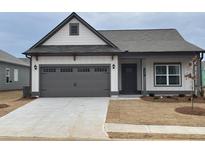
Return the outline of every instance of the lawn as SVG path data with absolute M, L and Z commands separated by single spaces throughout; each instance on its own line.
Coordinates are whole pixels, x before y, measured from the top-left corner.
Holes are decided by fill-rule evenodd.
M 106 122 L 109 123 L 115 123 L 134 124 L 139 125 L 143 124 L 148 125 L 171 125 L 192 126 L 204 126 L 205 128 L 205 116 L 186 115 L 184 114 L 176 113 L 175 108 L 186 106 L 191 106 L 191 103 L 173 103 L 151 102 L 140 100 L 111 100 L 108 111 Z M 205 108 L 205 103 L 196 103 L 194 104 L 198 107 Z
M 111 100 L 109 106 L 107 116 L 106 123 L 118 123 L 125 124 L 148 125 L 169 125 L 192 126 L 201 126 L 205 127 L 205 116 L 187 115 L 179 113 L 178 113 L 174 110 L 179 107 L 190 106 L 191 106 L 191 103 L 189 102 L 174 103 L 174 102 L 169 103 L 144 101 L 145 100 Z M 142 139 L 149 138 L 157 139 L 159 138 L 163 139 L 172 138 L 170 139 L 178 138 L 178 136 L 169 136 L 161 134 L 142 134 L 122 133 L 108 132 L 109 136 L 112 138 L 144 138 Z M 195 103 L 195 106 L 203 108 L 205 108 L 205 103 Z M 191 137 L 189 136 L 183 138 L 190 139 Z
M 7 106 L 9 107 L 1 108 L 0 109 L 0 117 L 1 117 L 18 108 L 30 102 L 31 101 L 33 100 L 29 98 L 22 98 L 22 94 L 23 95 L 21 90 L 16 90 L 18 91 L 1 91 L 0 94 L 0 106 Z

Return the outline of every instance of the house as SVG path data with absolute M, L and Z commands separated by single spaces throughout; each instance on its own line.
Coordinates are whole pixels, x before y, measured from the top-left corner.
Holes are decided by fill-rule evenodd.
M 202 87 L 205 87 L 205 61 L 203 61 L 201 62 L 201 66 L 202 80 Z
M 9 90 L 16 90 L 23 89 L 24 86 L 29 86 L 29 80 L 30 64 L 23 61 L 13 56 L 2 50 L 0 50 L 0 91 Z
M 184 76 L 192 71 L 189 64 L 193 57 L 197 56 L 197 60 L 201 61 L 204 50 L 186 41 L 179 33 L 176 29 L 159 29 L 137 30 L 96 30 L 79 16 L 75 13 L 72 13 L 62 22 L 28 50 L 24 54 L 31 59 L 31 69 L 32 79 L 31 86 L 32 96 L 41 97 L 53 97 L 76 96 L 111 96 L 121 94 L 141 94 L 146 95 L 151 93 L 158 94 L 186 94 L 192 92 L 192 81 Z M 198 79 L 195 83 L 199 88 L 201 85 L 200 69 L 197 69 Z

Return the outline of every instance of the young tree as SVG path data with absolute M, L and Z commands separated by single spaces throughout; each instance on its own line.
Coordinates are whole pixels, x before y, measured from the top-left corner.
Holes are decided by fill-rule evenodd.
M 197 56 L 194 56 L 190 62 L 189 61 L 189 66 L 190 68 L 191 66 L 192 72 L 185 75 L 185 77 L 192 80 L 192 85 L 191 98 L 192 110 L 193 112 L 194 106 L 194 95 L 197 95 L 196 82 L 198 78 L 198 72 L 197 74 L 198 69 L 197 71 L 198 67 L 198 61 L 199 63 L 198 58 Z

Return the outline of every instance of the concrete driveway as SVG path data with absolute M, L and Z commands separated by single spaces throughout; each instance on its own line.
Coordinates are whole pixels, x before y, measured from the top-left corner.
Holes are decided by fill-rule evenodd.
M 65 139 L 77 139 L 104 140 L 108 139 L 106 132 L 104 130 L 104 124 L 106 117 L 107 110 L 108 106 L 109 98 L 91 98 L 87 97 L 85 98 L 41 98 L 37 99 L 26 105 L 12 112 L 5 116 L 0 118 L 0 138 L 6 137 L 19 138 L 32 138 Z

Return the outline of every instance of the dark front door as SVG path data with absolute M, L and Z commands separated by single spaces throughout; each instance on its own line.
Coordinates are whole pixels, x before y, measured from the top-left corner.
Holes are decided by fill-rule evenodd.
M 127 94 L 135 94 L 137 91 L 137 65 L 135 64 L 122 64 L 122 93 Z

